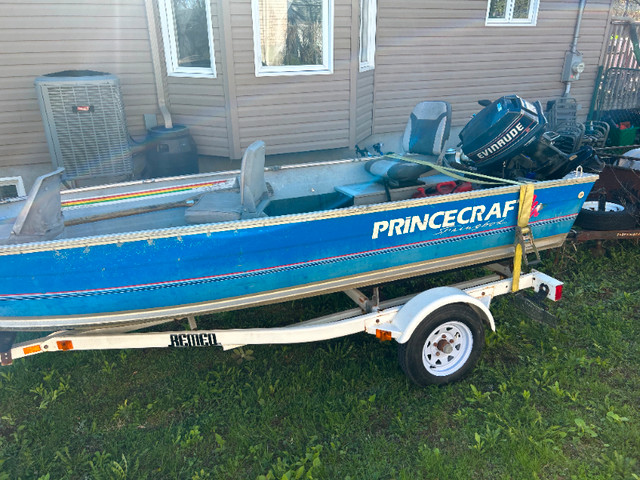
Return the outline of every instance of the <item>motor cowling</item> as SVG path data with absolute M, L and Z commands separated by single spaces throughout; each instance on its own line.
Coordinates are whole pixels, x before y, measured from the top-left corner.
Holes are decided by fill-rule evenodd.
M 507 160 L 519 154 L 526 154 L 528 148 L 535 148 L 535 144 L 544 131 L 547 122 L 542 110 L 540 102 L 531 103 L 514 94 L 502 97 L 488 105 L 471 119 L 459 134 L 462 144 L 462 150 L 478 171 L 489 173 L 500 169 Z

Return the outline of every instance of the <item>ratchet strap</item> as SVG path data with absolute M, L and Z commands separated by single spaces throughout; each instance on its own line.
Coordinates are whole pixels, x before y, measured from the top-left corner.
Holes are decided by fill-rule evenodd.
M 533 235 L 529 223 L 533 203 L 534 193 L 534 184 L 525 184 L 520 187 L 519 208 L 516 228 L 515 251 L 513 265 L 513 274 L 512 291 L 515 292 L 519 290 L 519 283 L 523 258 L 526 266 L 528 264 L 527 253 L 527 246 L 531 246 L 539 262 L 540 258 L 539 253 L 535 245 Z
M 458 180 L 474 183 L 490 185 L 502 185 L 506 184 L 515 185 L 522 185 L 522 182 L 480 174 L 474 172 L 464 171 L 464 176 L 460 175 L 461 171 L 456 169 L 418 158 L 417 156 L 410 156 L 395 154 L 387 154 L 383 157 L 397 160 L 401 160 L 418 164 L 428 166 L 441 173 Z

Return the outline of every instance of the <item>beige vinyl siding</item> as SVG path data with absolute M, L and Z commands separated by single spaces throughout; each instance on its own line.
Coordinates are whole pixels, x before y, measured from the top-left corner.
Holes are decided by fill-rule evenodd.
M 175 124 L 183 124 L 189 126 L 189 130 L 197 145 L 199 154 L 228 157 L 230 155 L 227 122 L 227 115 L 223 76 L 227 74 L 226 70 L 222 62 L 222 36 L 220 4 L 217 0 L 211 0 L 211 8 L 214 45 L 214 53 L 216 65 L 217 78 L 167 77 L 167 91 L 172 119 Z
M 557 1 L 541 0 L 537 26 L 485 27 L 487 0 L 459 0 L 455 2 L 404 0 L 402 9 L 392 0 L 378 0 L 378 40 L 376 64 L 374 134 L 401 130 L 413 106 L 421 100 L 448 100 L 453 106 L 453 126 L 463 126 L 472 114 L 480 109 L 476 100 L 497 98 L 503 95 L 515 93 L 529 100 L 547 100 L 561 95 L 564 91 L 561 74 L 565 54 L 572 41 L 579 0 Z M 572 83 L 571 92 L 582 106 L 581 114 L 586 116 L 594 83 L 600 51 L 607 26 L 608 0 L 587 1 L 577 49 L 583 53 L 586 69 L 579 81 Z
M 373 119 L 374 97 L 374 70 L 370 70 L 363 72 L 359 72 L 357 76 L 356 109 L 356 143 L 369 136 L 373 133 Z
M 255 77 L 254 51 L 251 2 L 232 2 L 230 6 L 233 47 L 233 66 L 235 73 L 234 79 L 237 98 L 238 132 L 241 149 L 245 148 L 254 141 L 259 139 L 265 141 L 268 154 L 275 154 L 344 147 L 349 146 L 350 69 L 351 47 L 351 0 L 334 0 L 334 74 Z
M 479 108 L 476 100 L 516 93 L 529 100 L 545 101 L 563 94 L 564 88 L 560 78 L 565 54 L 572 40 L 579 0 L 541 0 L 537 26 L 485 27 L 487 0 L 378 0 L 375 70 L 358 72 L 359 32 L 359 0 L 334 0 L 333 74 L 255 77 L 253 25 L 250 0 L 211 0 L 217 78 L 164 77 L 167 101 L 174 122 L 188 125 L 201 154 L 240 158 L 243 149 L 258 138 L 266 141 L 268 154 L 351 147 L 372 133 L 401 132 L 415 103 L 430 99 L 448 100 L 453 106 L 453 126 L 463 126 Z M 120 78 L 129 130 L 137 138 L 144 136 L 143 113 L 159 113 L 157 102 L 144 0 L 11 0 L 0 3 L 0 175 L 37 175 L 52 168 L 33 83 L 37 76 L 63 70 L 88 69 L 112 73 Z M 577 45 L 587 66 L 579 81 L 572 83 L 571 93 L 582 106 L 582 119 L 588 111 L 599 59 L 607 29 L 610 0 L 588 0 Z
M 50 0 L 31 1 L 27 3 L 16 0 L 0 4 L 0 115 L 0 164 L 3 174 L 22 174 L 29 186 L 34 177 L 51 169 L 51 162 L 34 87 L 34 79 L 40 75 L 66 70 L 92 70 L 108 72 L 117 75 L 120 80 L 129 130 L 134 135 L 144 134 L 143 114 L 157 111 L 144 0 L 119 0 L 113 3 L 107 3 L 100 0 L 67 0 L 63 2 Z

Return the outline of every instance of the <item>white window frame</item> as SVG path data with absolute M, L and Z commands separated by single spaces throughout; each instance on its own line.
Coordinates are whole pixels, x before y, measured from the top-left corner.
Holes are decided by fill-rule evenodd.
M 360 0 L 360 46 L 359 57 L 360 61 L 359 66 L 359 71 L 362 72 L 375 69 L 375 63 L 376 37 L 377 15 L 377 0 Z M 363 28 L 365 21 L 368 26 L 366 40 L 363 36 Z M 362 15 L 364 3 L 368 3 L 367 15 Z M 363 56 L 366 56 L 366 60 L 362 60 Z
M 209 50 L 211 64 L 211 68 L 201 67 L 188 67 L 180 66 L 178 62 L 178 52 L 176 38 L 177 33 L 175 30 L 175 18 L 172 0 L 158 0 L 158 2 L 164 46 L 167 72 L 168 76 L 181 77 L 216 78 L 217 74 L 215 61 L 213 31 L 212 25 L 210 0 L 204 0 L 206 10 Z
M 262 65 L 262 54 L 260 21 L 259 0 L 252 0 L 252 9 L 255 73 L 256 77 L 265 76 L 283 76 L 304 75 L 333 74 L 333 44 L 334 30 L 333 26 L 334 8 L 334 0 L 322 0 L 323 4 L 323 61 L 322 65 L 296 65 L 266 66 Z
M 539 7 L 539 0 L 529 0 L 529 13 L 528 18 L 524 19 L 513 18 L 513 15 L 515 0 L 506 0 L 506 6 L 505 8 L 506 12 L 504 18 L 489 18 L 491 4 L 491 0 L 488 0 L 487 5 L 486 21 L 485 26 L 536 26 Z

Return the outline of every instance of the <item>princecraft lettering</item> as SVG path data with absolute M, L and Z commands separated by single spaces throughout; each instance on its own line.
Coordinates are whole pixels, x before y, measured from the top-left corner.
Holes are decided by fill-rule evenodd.
M 508 144 L 512 140 L 521 132 L 524 130 L 524 126 L 520 123 L 519 123 L 507 133 L 490 146 L 476 155 L 481 159 L 485 158 L 491 154 L 499 150 Z
M 417 215 L 390 219 L 374 222 L 373 226 L 372 239 L 377 239 L 380 235 L 395 236 L 413 233 L 417 230 L 419 231 L 447 229 L 475 224 L 482 222 L 494 221 L 504 219 L 510 211 L 514 211 L 517 200 L 512 200 L 505 202 L 497 202 L 489 207 L 485 205 L 477 205 L 469 206 L 459 209 L 444 210 L 431 213 L 427 213 L 422 216 Z

